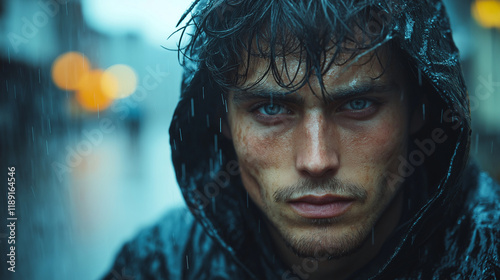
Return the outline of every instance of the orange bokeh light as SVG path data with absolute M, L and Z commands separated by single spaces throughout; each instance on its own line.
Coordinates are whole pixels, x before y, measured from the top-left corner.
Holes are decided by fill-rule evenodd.
M 83 108 L 90 111 L 101 111 L 109 107 L 113 100 L 107 96 L 111 96 L 116 95 L 116 91 L 118 91 L 118 83 L 115 77 L 105 73 L 101 70 L 92 70 L 82 77 L 78 86 L 78 89 L 76 93 L 76 99 Z
M 78 90 L 79 82 L 82 77 L 89 72 L 91 66 L 89 61 L 83 54 L 76 52 L 67 52 L 56 59 L 52 66 L 52 78 L 55 84 L 60 88 L 66 90 Z
M 478 23 L 483 26 L 488 28 L 495 27 L 500 28 L 500 1 L 496 0 L 476 0 L 472 5 L 472 12 L 473 16 Z

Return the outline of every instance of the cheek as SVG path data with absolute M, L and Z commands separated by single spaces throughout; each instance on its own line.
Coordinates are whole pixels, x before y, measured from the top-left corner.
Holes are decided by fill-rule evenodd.
M 233 137 L 233 143 L 239 160 L 246 165 L 253 168 L 255 172 L 259 172 L 259 170 L 272 170 L 279 169 L 285 161 L 291 150 L 290 147 L 291 138 L 287 136 L 287 133 L 278 133 L 266 128 L 259 129 L 251 120 L 241 117 L 233 120 L 239 125 L 232 125 Z
M 265 129 L 258 129 L 252 121 L 242 117 L 235 116 L 231 125 L 232 137 L 233 144 L 237 155 L 241 170 L 241 176 L 245 187 L 254 201 L 258 203 L 264 197 L 269 197 L 282 181 L 285 170 L 285 164 L 290 152 L 289 138 L 286 135 L 268 131 Z
M 373 154 L 373 159 L 379 162 L 389 164 L 395 157 L 397 158 L 401 153 L 406 143 L 405 138 L 405 134 L 406 129 L 398 124 L 400 123 L 391 123 L 378 126 L 372 131 L 371 136 L 372 134 L 371 144 L 366 146 L 369 148 L 369 153 Z
M 404 154 L 407 140 L 406 139 L 407 130 L 404 122 L 398 121 L 398 116 L 394 116 L 387 120 L 374 123 L 361 128 L 354 132 L 352 131 L 346 132 L 342 142 L 343 150 L 343 159 L 347 170 L 357 170 L 350 177 L 357 178 L 362 181 L 367 186 L 375 186 L 382 176 L 388 172 L 393 171 L 399 156 Z

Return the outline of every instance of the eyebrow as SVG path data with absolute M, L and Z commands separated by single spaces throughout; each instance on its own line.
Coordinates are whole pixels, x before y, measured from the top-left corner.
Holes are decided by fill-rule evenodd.
M 266 89 L 264 85 L 260 87 L 257 87 L 251 90 L 244 90 L 233 93 L 233 103 L 238 104 L 257 99 L 268 99 L 295 104 L 299 105 L 303 103 L 303 97 L 294 93 L 297 91 L 282 89 L 283 90 Z M 396 83 L 362 83 L 360 84 L 346 87 L 334 90 L 334 92 L 330 94 L 325 94 L 326 102 L 336 102 L 352 98 L 359 97 L 372 93 L 384 93 L 389 92 L 397 88 Z
M 270 99 L 274 101 L 279 101 L 277 102 L 284 101 L 289 102 L 295 104 L 303 104 L 303 97 L 299 96 L 300 95 L 292 94 L 296 91 L 279 91 L 272 89 L 267 90 L 263 88 L 258 88 L 258 89 L 238 91 L 233 96 L 233 102 L 236 104 L 240 104 L 249 101 L 257 99 Z
M 363 83 L 365 84 L 356 85 L 346 88 L 342 88 L 334 91 L 334 93 L 325 95 L 326 99 L 330 102 L 334 102 L 339 100 L 343 100 L 355 97 L 357 97 L 372 93 L 384 93 L 392 91 L 396 89 L 397 85 L 394 83 Z

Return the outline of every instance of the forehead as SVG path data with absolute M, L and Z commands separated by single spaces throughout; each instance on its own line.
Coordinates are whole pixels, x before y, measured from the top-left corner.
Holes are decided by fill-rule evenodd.
M 344 53 L 332 61 L 331 55 L 327 53 L 319 76 L 317 71 L 311 71 L 304 58 L 294 55 L 290 55 L 274 58 L 272 62 L 269 58 L 256 57 L 249 57 L 248 63 L 240 66 L 239 73 L 245 73 L 245 79 L 237 87 L 241 89 L 264 88 L 269 88 L 278 91 L 285 89 L 288 91 L 295 91 L 306 85 L 315 91 L 321 92 L 326 91 L 326 93 L 337 88 L 343 88 L 352 87 L 358 84 L 378 84 L 383 83 L 387 84 L 396 82 L 403 85 L 407 82 L 407 71 L 397 62 L 388 49 L 384 47 L 352 58 L 349 53 Z

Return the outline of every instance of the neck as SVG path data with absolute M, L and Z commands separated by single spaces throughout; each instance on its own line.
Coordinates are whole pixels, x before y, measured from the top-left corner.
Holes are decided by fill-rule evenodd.
M 273 226 L 269 226 L 271 235 L 277 250 L 281 258 L 290 269 L 283 275 L 283 279 L 297 279 L 291 276 L 296 275 L 303 279 L 313 280 L 320 279 L 333 279 L 340 280 L 345 279 L 363 267 L 376 257 L 385 241 L 390 237 L 397 225 L 400 219 L 403 199 L 403 193 L 401 190 L 385 210 L 373 229 L 371 234 L 367 237 L 359 249 L 347 256 L 338 259 L 328 260 L 324 258 L 313 258 L 315 257 L 303 258 L 299 257 L 288 248 L 278 232 Z

